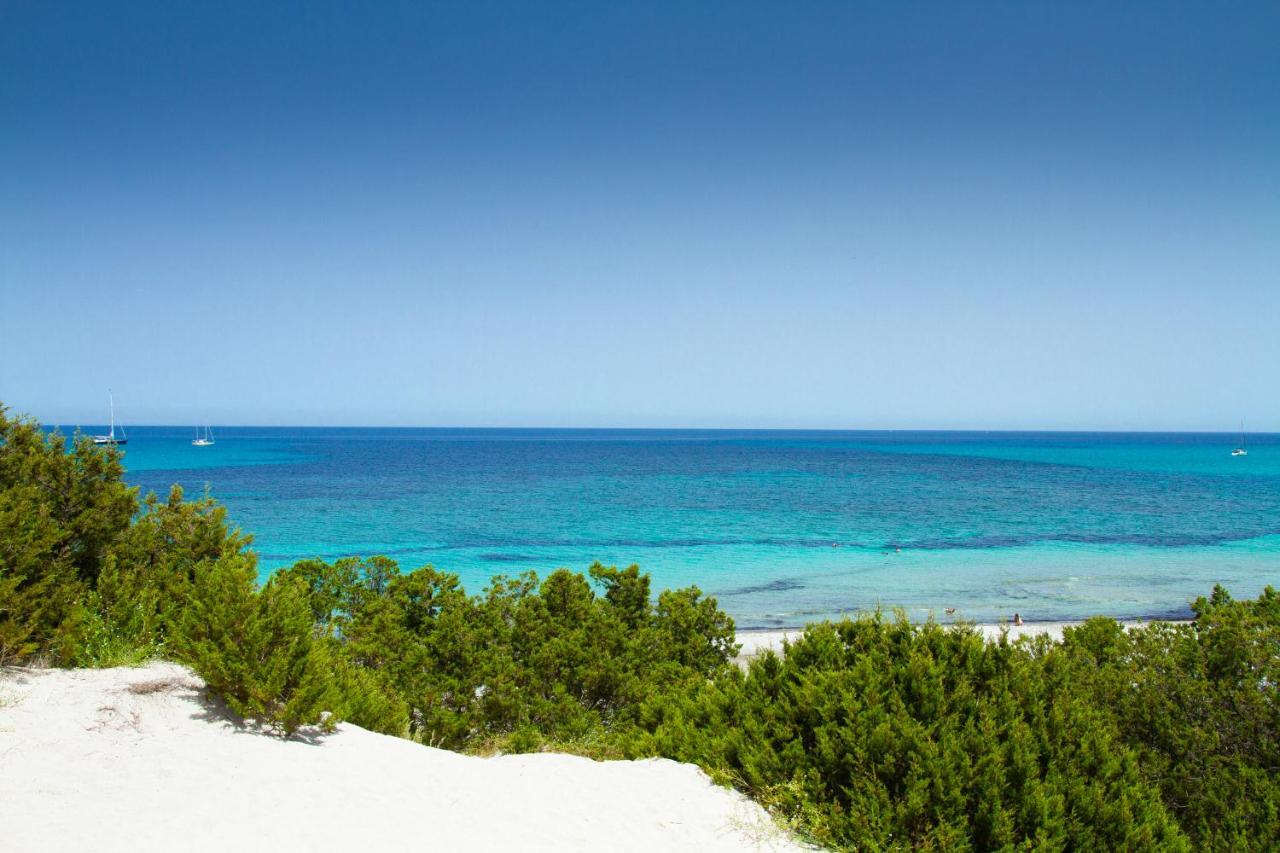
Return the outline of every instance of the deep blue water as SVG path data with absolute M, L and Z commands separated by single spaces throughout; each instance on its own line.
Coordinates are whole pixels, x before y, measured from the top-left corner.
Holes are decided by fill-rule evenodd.
M 387 554 L 410 568 L 426 563 L 457 573 L 477 593 L 494 574 L 639 562 L 660 587 L 692 584 L 714 594 L 742 626 L 788 625 L 878 606 L 904 606 L 914 619 L 956 608 L 955 618 L 1075 618 L 1100 613 L 1123 617 L 1185 614 L 1188 601 L 1222 581 L 1242 597 L 1280 581 L 1280 436 L 1249 436 L 1249 456 L 1232 459 L 1233 434 L 1185 434 L 223 428 L 212 448 L 191 447 L 191 428 L 131 428 L 125 457 L 129 482 L 163 493 L 175 482 L 195 493 L 207 488 L 254 537 L 264 572 L 304 557 Z

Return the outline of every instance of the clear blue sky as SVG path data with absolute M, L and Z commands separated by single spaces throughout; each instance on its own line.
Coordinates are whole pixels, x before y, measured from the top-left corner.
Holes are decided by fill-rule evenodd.
M 108 386 L 126 423 L 1071 428 L 1233 429 L 1242 416 L 1256 429 L 1280 431 L 1280 3 L 726 3 L 57 3 L 11 0 L 0 5 L 0 401 L 54 423 L 102 422 Z

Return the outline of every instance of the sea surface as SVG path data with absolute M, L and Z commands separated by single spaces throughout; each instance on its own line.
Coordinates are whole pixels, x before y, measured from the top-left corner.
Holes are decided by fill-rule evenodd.
M 1230 457 L 1234 434 L 1198 434 L 302 428 L 215 428 L 216 446 L 192 447 L 192 427 L 135 427 L 124 450 L 129 482 L 163 494 L 176 482 L 195 495 L 205 490 L 226 504 L 235 523 L 254 535 L 263 575 L 304 557 L 384 554 L 410 568 L 429 563 L 460 576 L 470 592 L 479 592 L 494 575 L 637 562 L 660 588 L 694 584 L 714 595 L 742 627 L 780 627 L 882 607 L 904 608 L 912 619 L 999 621 L 1019 612 L 1027 621 L 1073 619 L 1102 614 L 1125 618 L 1186 616 L 1189 602 L 1223 582 L 1237 597 L 1254 596 L 1267 584 L 1280 585 L 1280 435 L 1251 435 L 1248 457 Z

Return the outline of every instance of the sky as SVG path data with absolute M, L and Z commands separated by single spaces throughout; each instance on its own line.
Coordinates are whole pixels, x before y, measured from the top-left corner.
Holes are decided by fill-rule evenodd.
M 126 424 L 1111 429 L 1280 430 L 1280 4 L 1273 2 L 493 3 L 7 2 L 0 3 L 0 402 L 53 424 L 102 424 L 110 388 Z

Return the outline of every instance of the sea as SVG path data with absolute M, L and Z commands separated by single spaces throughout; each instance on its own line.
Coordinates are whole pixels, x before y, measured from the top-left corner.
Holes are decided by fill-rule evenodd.
M 215 428 L 216 445 L 193 448 L 191 427 L 134 427 L 123 450 L 128 482 L 162 495 L 178 483 L 192 496 L 206 492 L 226 505 L 233 523 L 253 536 L 262 576 L 303 558 L 387 555 L 407 570 L 426 564 L 459 575 L 469 591 L 479 593 L 496 575 L 636 564 L 652 576 L 655 589 L 696 585 L 732 615 L 740 628 L 777 628 L 874 610 L 901 611 L 913 620 L 1030 621 L 1073 620 L 1099 614 L 1122 618 L 1185 618 L 1191 601 L 1223 583 L 1236 597 L 1255 596 L 1268 584 L 1280 585 L 1280 435 L 1250 435 L 1247 456 L 1230 456 L 1240 437 L 1231 434 L 1151 433 L 305 428 Z

